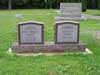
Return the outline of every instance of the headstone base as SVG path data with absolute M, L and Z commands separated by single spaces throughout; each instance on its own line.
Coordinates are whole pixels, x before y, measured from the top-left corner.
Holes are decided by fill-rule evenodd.
M 81 16 L 83 17 L 68 17 L 59 16 L 55 17 L 55 19 L 56 22 L 59 21 L 57 22 L 62 21 L 76 21 L 83 20 L 87 20 L 87 17 Z
M 85 50 L 85 45 L 83 43 L 73 44 L 55 44 L 52 42 L 47 42 L 44 44 L 18 44 L 16 41 L 14 44 L 13 42 L 12 48 L 12 52 L 17 53 L 50 53 L 63 52 L 84 52 Z

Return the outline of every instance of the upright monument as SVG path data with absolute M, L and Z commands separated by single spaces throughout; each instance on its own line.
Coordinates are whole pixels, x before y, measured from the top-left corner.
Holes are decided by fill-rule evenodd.
M 56 17 L 55 16 L 55 21 L 77 21 L 82 19 L 82 4 L 80 3 L 61 3 L 60 6 L 60 15 Z
M 81 42 L 79 40 L 79 36 L 80 24 L 78 22 L 72 21 L 63 21 L 59 22 L 56 22 L 54 28 L 55 31 L 54 36 L 55 40 L 51 42 L 50 41 L 48 42 L 44 42 L 44 23 L 36 22 L 27 22 L 18 24 L 18 42 L 13 43 L 12 47 L 12 51 L 16 53 L 52 53 L 50 52 L 54 53 L 57 52 L 55 53 L 61 52 L 59 53 L 64 52 L 69 52 L 67 51 L 71 52 L 69 51 L 76 52 L 85 51 L 85 45 Z

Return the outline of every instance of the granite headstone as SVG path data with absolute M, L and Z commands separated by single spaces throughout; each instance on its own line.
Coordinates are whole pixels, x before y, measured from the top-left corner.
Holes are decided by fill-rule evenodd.
M 77 21 L 83 19 L 82 16 L 82 4 L 80 3 L 61 3 L 60 6 L 60 15 L 56 17 L 55 16 L 55 20 L 56 22 L 61 21 Z
M 55 26 L 55 42 L 58 43 L 63 43 L 61 44 L 68 43 L 78 43 L 79 41 L 79 23 L 78 22 L 70 21 L 67 22 L 67 21 L 63 22 L 57 22 Z
M 60 15 L 66 17 L 81 17 L 82 11 L 82 7 L 81 3 L 61 3 L 60 6 Z
M 18 32 L 19 40 L 19 44 L 43 44 L 44 40 L 43 35 L 44 37 L 44 28 L 43 30 L 44 26 L 43 28 L 43 23 L 33 22 L 25 22 L 27 23 L 22 23 L 18 24 Z

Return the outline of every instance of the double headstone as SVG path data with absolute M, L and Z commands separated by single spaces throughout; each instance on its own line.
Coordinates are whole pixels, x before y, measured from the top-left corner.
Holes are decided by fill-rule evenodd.
M 22 23 L 18 24 L 18 37 L 19 42 L 13 43 L 12 47 L 12 51 L 18 53 L 30 53 L 34 52 L 32 53 L 47 52 L 60 52 L 75 51 L 73 52 L 80 51 L 85 51 L 85 45 L 83 43 L 79 42 L 79 24 L 78 22 L 70 21 L 61 21 L 63 22 L 59 22 L 55 23 L 55 34 L 54 32 L 55 38 L 54 36 L 55 40 L 54 41 L 56 42 L 44 42 L 44 23 L 34 22 L 30 22 Z

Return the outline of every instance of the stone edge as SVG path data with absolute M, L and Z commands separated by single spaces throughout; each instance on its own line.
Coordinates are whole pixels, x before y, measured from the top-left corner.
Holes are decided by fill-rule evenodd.
M 72 55 L 76 54 L 75 55 L 81 54 L 85 55 L 89 54 L 93 54 L 93 53 L 90 49 L 86 48 L 85 51 L 86 52 L 68 52 L 56 53 L 13 53 L 11 48 L 9 48 L 7 52 L 10 56 L 11 55 L 15 54 L 19 56 L 40 56 L 41 55 L 48 56 L 61 55 L 70 55 L 68 54 Z

